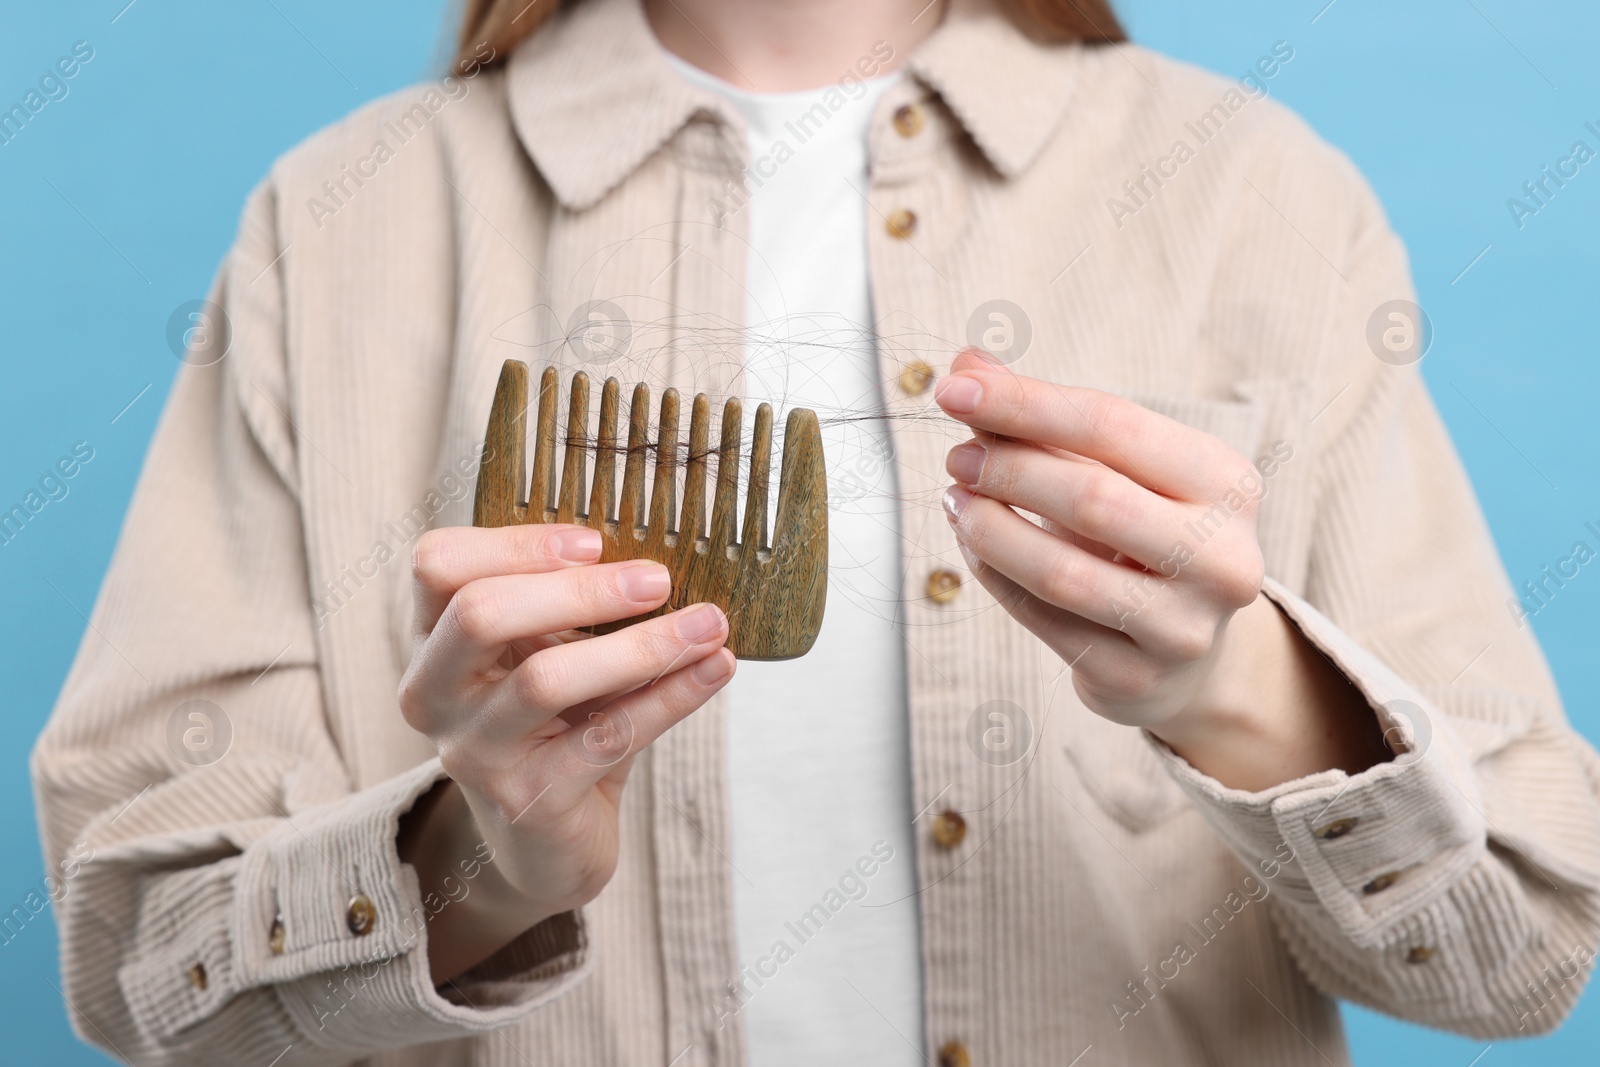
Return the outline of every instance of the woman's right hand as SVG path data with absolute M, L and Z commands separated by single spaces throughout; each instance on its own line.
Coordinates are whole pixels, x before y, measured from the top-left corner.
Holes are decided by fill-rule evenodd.
M 434 891 L 466 861 L 489 859 L 470 884 L 428 921 L 429 962 L 436 984 L 467 970 L 543 919 L 588 903 L 610 879 L 618 857 L 618 807 L 633 756 L 715 694 L 733 675 L 736 660 L 725 647 L 728 620 L 714 604 L 693 605 L 600 637 L 575 634 L 576 628 L 642 615 L 666 602 L 670 586 L 669 570 L 649 560 L 597 564 L 602 544 L 597 531 L 574 525 L 530 524 L 497 528 L 445 527 L 423 533 L 414 550 L 415 650 L 398 692 L 405 721 L 432 739 L 450 779 L 423 798 L 401 824 L 400 857 L 416 867 L 424 894 Z

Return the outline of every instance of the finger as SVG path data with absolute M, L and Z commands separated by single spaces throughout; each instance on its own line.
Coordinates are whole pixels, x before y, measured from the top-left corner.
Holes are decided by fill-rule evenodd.
M 508 645 L 560 631 L 625 619 L 651 611 L 665 602 L 670 590 L 670 573 L 661 565 L 646 559 L 588 566 L 550 573 L 499 575 L 477 579 L 460 588 L 419 650 L 419 673 L 427 677 L 430 692 L 449 695 L 495 668 Z M 571 645 L 588 645 L 591 641 L 578 641 Z
M 989 498 L 1021 508 L 1124 554 L 1148 569 L 1157 570 L 1172 557 L 1188 514 L 1182 505 L 1147 490 L 1111 468 L 1100 463 L 1054 454 L 1032 445 L 993 437 L 957 445 L 947 456 L 946 469 L 954 479 Z
M 1041 639 L 1069 666 L 1091 669 L 1110 660 L 1119 661 L 1138 648 L 1127 634 L 1106 627 L 1042 601 L 963 546 L 963 554 L 974 577 L 1012 617 Z M 1091 663 L 1087 658 L 1092 655 L 1096 657 Z
M 1043 443 L 1097 460 L 1151 490 L 1179 500 L 1208 501 L 1231 488 L 1244 474 L 1249 462 L 1218 439 L 1110 393 L 1021 377 L 975 356 L 962 355 L 955 363 L 960 369 L 941 379 L 934 394 L 944 412 L 975 428 L 1008 437 Z
M 1150 595 L 1162 593 L 1166 584 L 1157 576 L 1104 560 L 1047 532 L 1004 505 L 958 486 L 946 491 L 945 510 L 963 547 L 1030 593 L 1057 608 L 1112 629 L 1122 629 L 1120 621 L 1129 614 L 1127 601 L 1146 583 L 1151 584 Z
M 1150 704 L 1151 680 L 1161 672 L 1146 652 L 1126 633 L 1106 628 L 1044 602 L 972 554 L 964 551 L 974 576 L 1009 613 L 1053 650 L 1071 671 L 1073 685 L 1086 705 L 1099 714 L 1130 726 L 1151 726 L 1167 717 L 1172 709 Z
M 414 629 L 418 637 L 430 633 L 458 590 L 471 582 L 497 575 L 544 573 L 595 562 L 601 555 L 602 539 L 598 531 L 568 524 L 530 524 L 495 528 L 449 527 L 425 531 L 415 545 L 412 561 L 416 602 Z
M 547 648 L 528 658 L 497 686 L 485 708 L 487 730 L 503 737 L 523 736 L 546 725 L 553 716 L 601 697 L 623 695 L 718 653 L 729 632 L 725 614 L 715 605 L 701 603 L 594 639 Z
M 557 810 L 575 803 L 600 780 L 610 776 L 669 729 L 702 706 L 733 677 L 736 662 L 730 650 L 720 649 L 693 664 L 680 668 L 592 713 L 581 726 L 575 726 L 538 749 L 535 756 L 538 777 L 551 783 L 549 800 Z

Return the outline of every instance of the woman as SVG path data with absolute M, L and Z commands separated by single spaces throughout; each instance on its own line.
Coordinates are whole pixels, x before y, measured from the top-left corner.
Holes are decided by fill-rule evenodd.
M 1592 961 L 1600 912 L 1600 761 L 1569 729 L 1533 639 L 1502 606 L 1510 593 L 1462 472 L 1416 372 L 1426 337 L 1399 244 L 1351 167 L 1266 96 L 1294 50 L 1282 42 L 1230 81 L 1134 49 L 1097 2 L 736 4 L 730 0 L 471 2 L 451 78 L 374 103 L 284 157 L 253 196 L 213 297 L 219 312 L 178 378 L 91 629 L 34 762 L 50 857 L 61 864 L 65 988 L 84 1036 L 136 1063 L 1330 1063 L 1346 1059 L 1334 997 L 1483 1038 L 1549 1030 L 1570 1010 Z M 668 578 L 655 564 L 597 564 L 597 541 L 576 526 L 470 529 L 467 496 L 496 372 L 505 358 L 819 409 L 830 432 L 831 590 L 823 636 L 806 659 L 734 667 L 720 610 L 698 605 L 587 641 L 569 631 L 659 606 Z

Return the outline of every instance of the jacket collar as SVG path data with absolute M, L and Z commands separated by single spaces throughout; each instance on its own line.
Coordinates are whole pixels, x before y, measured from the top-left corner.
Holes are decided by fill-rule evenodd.
M 1005 178 L 1017 177 L 1036 159 L 1064 119 L 1080 73 L 1081 45 L 1048 45 L 1031 40 L 992 3 L 982 0 L 954 0 L 941 26 L 912 54 L 907 65 L 910 72 L 941 97 L 990 164 Z
M 697 115 L 713 116 L 734 129 L 741 125 L 716 96 L 688 84 L 669 65 L 644 16 L 640 0 L 583 0 L 569 4 L 547 25 L 517 49 L 508 63 L 508 94 L 513 124 L 527 151 L 561 203 L 574 211 L 597 203 Z M 1004 177 L 1015 177 L 1028 167 L 1063 120 L 1078 74 L 1079 45 L 1044 45 L 1030 40 L 987 0 L 954 0 L 941 25 L 908 60 L 908 73 L 942 98 L 990 164 Z

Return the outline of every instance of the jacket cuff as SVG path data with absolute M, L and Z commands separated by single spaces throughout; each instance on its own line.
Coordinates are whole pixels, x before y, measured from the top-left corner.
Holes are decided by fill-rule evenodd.
M 1290 898 L 1321 905 L 1347 938 L 1364 948 L 1385 945 L 1400 924 L 1443 896 L 1485 854 L 1487 828 L 1467 754 L 1440 712 L 1407 683 L 1304 600 L 1269 578 L 1262 590 L 1300 630 L 1366 697 L 1396 758 L 1351 776 L 1334 768 L 1256 792 L 1232 789 L 1197 770 L 1154 735 L 1143 731 L 1172 777 L 1219 835 L 1246 864 L 1270 880 L 1289 872 L 1279 883 Z
M 136 931 L 137 948 L 117 976 L 134 1018 L 153 1038 L 164 1039 L 219 1012 L 233 997 L 256 988 L 272 986 L 281 1007 L 310 1045 L 358 1053 L 461 1036 L 501 1027 L 566 991 L 586 972 L 587 950 L 582 920 L 571 912 L 535 926 L 488 961 L 437 991 L 429 978 L 425 905 L 415 871 L 398 858 L 396 839 L 400 818 L 445 775 L 434 760 L 315 813 L 289 818 L 242 853 L 199 868 L 150 876 L 145 880 Z M 434 913 L 450 903 L 433 896 L 428 905 Z

